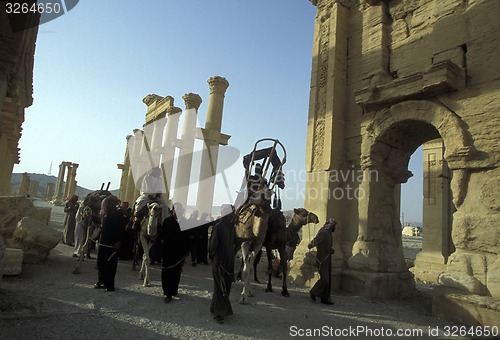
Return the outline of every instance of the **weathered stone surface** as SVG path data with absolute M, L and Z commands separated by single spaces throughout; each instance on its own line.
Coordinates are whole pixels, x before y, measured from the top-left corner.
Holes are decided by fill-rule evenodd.
M 0 235 L 4 237 L 5 242 L 8 244 L 8 240 L 12 237 L 17 224 L 24 216 L 30 216 L 35 214 L 35 208 L 30 200 L 25 197 L 20 196 L 12 197 L 2 196 L 4 197 L 0 197 Z
M 61 239 L 61 232 L 57 231 L 42 223 L 30 217 L 24 217 L 18 224 L 10 243 L 10 247 L 22 249 L 24 252 L 24 263 L 39 263 L 45 260 L 53 248 L 58 244 Z
M 457 289 L 467 293 L 471 293 L 481 295 L 485 295 L 487 292 L 486 287 L 478 280 L 473 276 L 455 272 L 449 272 L 440 274 L 438 279 L 438 283 L 444 286 Z
M 433 295 L 432 314 L 440 318 L 456 322 L 463 325 L 500 327 L 500 301 L 491 297 L 464 293 L 459 290 L 447 287 L 439 286 L 434 289 Z
M 6 248 L 4 254 L 5 260 L 5 264 L 4 269 L 2 274 L 6 276 L 14 276 L 22 274 L 22 266 L 24 254 L 23 250 L 19 249 L 10 248 Z
M 484 298 L 499 299 L 498 258 L 500 251 L 498 225 L 500 218 L 500 153 L 498 149 L 500 134 L 500 38 L 500 2 L 487 0 L 403 0 L 387 1 L 352 2 L 347 11 L 338 11 L 338 2 L 328 2 L 331 6 L 318 6 L 313 53 L 306 161 L 306 208 L 315 211 L 321 222 L 332 216 L 338 220 L 342 230 L 336 241 L 342 246 L 343 259 L 333 264 L 335 275 L 339 275 L 343 288 L 358 294 L 372 297 L 399 296 L 411 286 L 405 280 L 409 272 L 401 249 L 401 232 L 398 189 L 412 174 L 407 170 L 410 157 L 423 143 L 442 138 L 443 152 L 434 160 L 448 165 L 433 170 L 434 182 L 430 181 L 425 193 L 428 216 L 431 204 L 438 205 L 432 231 L 427 239 L 425 225 L 422 253 L 415 262 L 414 273 L 435 282 L 441 273 L 440 287 L 468 294 L 467 303 L 445 300 L 448 309 L 456 302 L 466 317 L 459 318 L 467 324 L 486 324 L 492 309 L 482 310 Z M 361 180 L 349 184 L 363 195 L 353 200 L 313 195 L 323 189 L 329 193 L 346 187 L 346 182 L 317 181 L 313 175 L 336 171 L 347 172 L 353 168 L 374 171 L 379 175 L 375 181 Z M 311 279 L 305 244 L 300 244 L 295 254 L 304 254 L 302 259 L 294 258 L 290 274 L 307 282 Z M 442 186 L 441 205 L 432 193 Z M 436 313 L 446 318 L 446 309 L 436 308 Z M 390 284 L 398 288 L 385 288 Z
M 4 256 L 6 247 L 5 246 L 4 241 L 2 236 L 0 234 L 0 284 L 2 279 L 3 274 L 3 270 L 5 265 L 5 258 Z
M 35 209 L 32 215 L 30 216 L 32 217 L 40 222 L 44 223 L 44 224 L 48 225 L 50 221 L 51 211 L 53 209 L 49 208 L 35 207 Z

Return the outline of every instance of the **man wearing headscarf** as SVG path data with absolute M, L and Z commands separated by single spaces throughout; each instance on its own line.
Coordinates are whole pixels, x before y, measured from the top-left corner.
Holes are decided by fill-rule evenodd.
M 225 316 L 233 314 L 232 308 L 229 297 L 233 280 L 234 274 L 235 242 L 235 235 L 233 218 L 234 216 L 234 208 L 228 204 L 221 205 L 221 215 L 220 222 L 213 227 L 210 246 L 210 257 L 212 260 L 212 271 L 214 282 L 214 292 L 210 308 L 210 312 L 214 315 L 214 319 L 219 323 L 223 323 Z
M 187 239 L 185 233 L 181 231 L 175 208 L 173 214 L 165 219 L 159 230 L 159 244 L 161 245 L 162 255 L 162 266 L 161 275 L 162 287 L 165 298 L 164 301 L 166 303 L 170 302 L 173 298 L 176 299 L 184 260 L 188 253 L 188 248 Z
M 134 214 L 134 220 L 133 229 L 140 229 L 140 224 L 145 215 L 145 208 L 147 204 L 156 201 L 162 205 L 162 221 L 170 216 L 170 212 L 173 207 L 171 201 L 164 198 L 164 194 L 167 192 L 162 176 L 162 170 L 158 167 L 154 167 L 149 173 L 145 175 L 142 181 L 140 191 L 141 195 L 137 199 L 135 203 Z
M 104 200 L 105 212 L 102 217 L 103 221 L 102 225 L 97 257 L 98 281 L 94 286 L 96 289 L 103 288 L 110 292 L 115 291 L 115 278 L 117 267 L 118 258 L 117 253 L 120 248 L 123 238 L 125 230 L 125 218 L 122 211 L 118 207 L 118 197 L 110 195 Z
M 65 205 L 64 211 L 66 214 L 64 222 L 63 243 L 74 247 L 75 238 L 76 216 L 77 212 L 79 208 L 78 197 L 77 195 L 73 195 L 68 200 Z
M 333 218 L 329 218 L 318 232 L 316 237 L 308 244 L 308 248 L 311 249 L 315 246 L 317 249 L 316 262 L 319 268 L 319 272 L 320 278 L 313 287 L 310 292 L 310 297 L 314 302 L 318 296 L 323 304 L 332 305 L 333 303 L 330 296 L 331 290 L 331 256 L 334 252 L 332 248 L 333 243 L 332 234 L 335 231 L 337 223 Z

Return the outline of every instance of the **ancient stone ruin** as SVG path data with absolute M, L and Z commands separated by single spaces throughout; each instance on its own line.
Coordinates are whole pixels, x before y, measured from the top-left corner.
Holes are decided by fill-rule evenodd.
M 423 266 L 436 267 L 439 285 L 434 293 L 433 314 L 465 324 L 497 325 L 500 318 L 499 240 L 500 198 L 498 187 L 500 180 L 500 154 L 498 150 L 500 131 L 500 67 L 498 62 L 500 54 L 499 22 L 500 2 L 451 0 L 381 1 L 317 0 L 312 3 L 317 6 L 313 52 L 306 163 L 307 176 L 305 209 L 314 209 L 322 221 L 333 215 L 340 223 L 334 235 L 336 252 L 334 256 L 333 283 L 344 290 L 372 298 L 394 298 L 414 295 L 415 280 L 404 261 L 399 215 L 400 187 L 412 174 L 408 169 L 408 162 L 414 151 L 423 144 L 436 139 L 441 140 L 444 151 L 441 155 L 448 169 L 439 169 L 445 186 L 451 191 L 453 207 L 449 214 L 435 213 L 442 218 L 432 230 L 440 237 L 426 250 L 425 229 L 423 252 L 414 265 L 417 273 Z M 311 258 L 305 242 L 301 242 L 292 265 L 292 275 L 296 282 L 309 284 L 312 278 Z

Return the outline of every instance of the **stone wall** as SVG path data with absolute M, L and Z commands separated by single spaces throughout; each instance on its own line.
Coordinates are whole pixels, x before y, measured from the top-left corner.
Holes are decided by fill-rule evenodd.
M 401 242 L 401 225 L 399 219 L 399 185 L 406 182 L 413 174 L 407 170 L 409 159 L 416 149 L 430 140 L 443 138 L 444 156 L 449 169 L 449 181 L 454 209 L 451 218 L 452 253 L 447 260 L 440 278 L 435 300 L 448 303 L 434 303 L 434 314 L 467 324 L 492 324 L 491 312 L 499 321 L 498 307 L 500 281 L 498 275 L 500 196 L 498 191 L 500 156 L 498 149 L 500 132 L 500 38 L 500 2 L 492 0 L 412 0 L 390 1 L 312 0 L 317 7 L 313 52 L 306 163 L 307 176 L 305 208 L 315 212 L 322 222 L 333 215 L 339 222 L 334 238 L 333 282 L 335 287 L 372 298 L 399 297 L 413 295 L 415 278 L 405 265 Z M 291 264 L 291 277 L 300 283 L 312 283 L 312 267 L 305 256 Z M 345 175 L 354 173 L 362 176 L 344 176 L 345 180 L 338 180 L 330 174 L 339 172 Z M 297 254 L 308 254 L 304 241 L 297 250 Z M 318 227 L 306 228 L 305 233 L 315 234 Z M 348 191 L 358 193 L 357 197 L 348 197 Z M 482 308 L 486 313 L 469 313 Z

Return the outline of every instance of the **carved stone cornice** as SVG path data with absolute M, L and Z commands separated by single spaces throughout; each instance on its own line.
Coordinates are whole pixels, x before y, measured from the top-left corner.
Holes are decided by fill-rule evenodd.
M 224 95 L 224 94 L 227 89 L 229 85 L 229 82 L 224 78 L 219 76 L 210 77 L 207 81 L 210 87 L 210 94 L 217 93 Z
M 343 6 L 348 8 L 352 6 L 354 1 L 352 0 L 309 0 L 312 4 L 318 8 L 318 10 L 322 9 L 324 7 L 332 6 L 333 4 L 338 3 Z M 373 1 L 384 1 L 382 0 L 370 0 Z
M 197 94 L 191 93 L 187 93 L 182 97 L 185 103 L 186 109 L 190 109 L 194 108 L 194 109 L 198 110 L 202 102 L 202 98 Z
M 143 98 L 142 102 L 148 106 L 148 107 L 152 105 L 154 103 L 163 99 L 164 98 L 156 94 L 149 94 Z
M 392 81 L 386 84 L 372 86 L 354 91 L 355 98 L 355 102 L 365 109 L 370 111 L 390 106 L 399 102 L 411 99 L 423 99 L 440 94 L 456 90 L 464 86 L 465 84 L 464 70 L 459 67 L 450 60 L 445 61 L 434 64 L 426 71 L 417 73 L 404 78 Z

